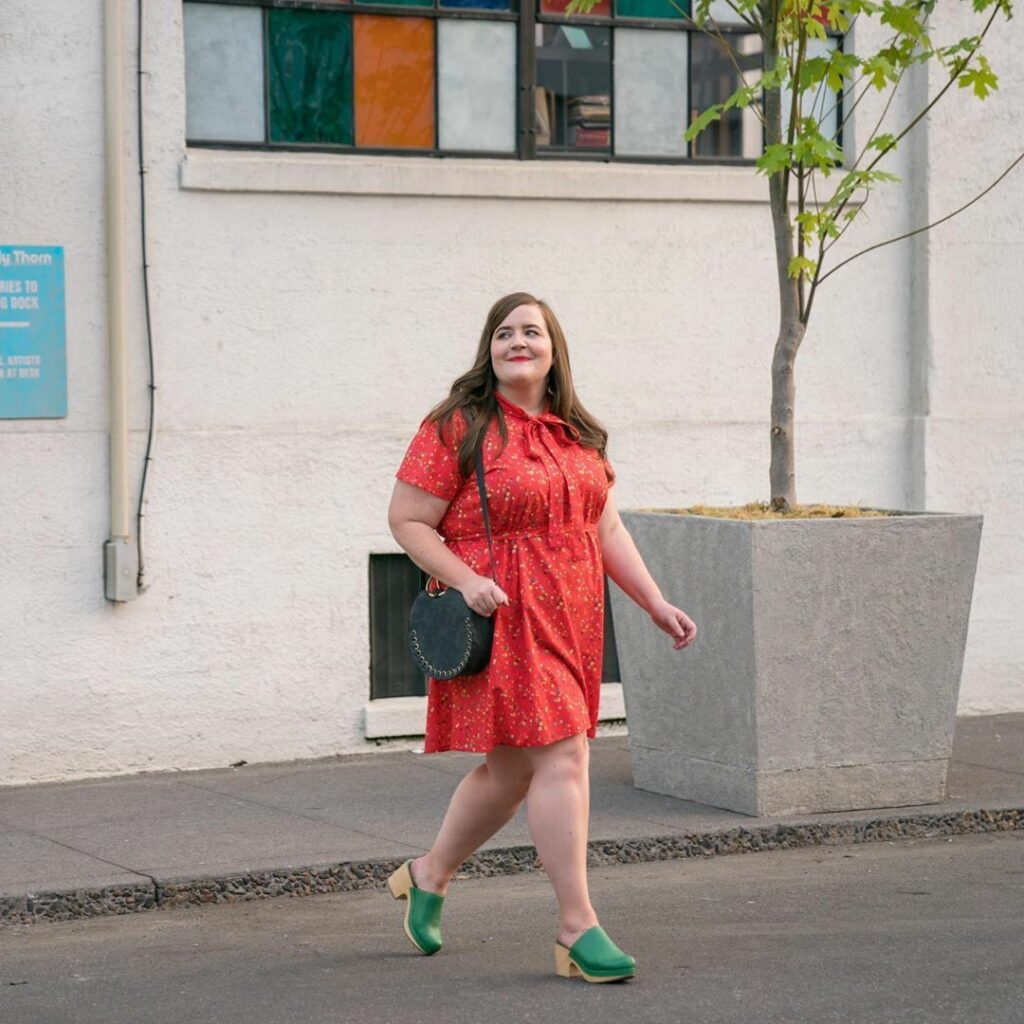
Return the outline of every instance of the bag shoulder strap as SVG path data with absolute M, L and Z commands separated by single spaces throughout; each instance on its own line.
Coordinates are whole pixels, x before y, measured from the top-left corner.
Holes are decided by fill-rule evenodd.
M 484 479 L 482 452 L 478 450 L 476 460 L 476 476 L 488 545 L 492 579 L 497 583 L 495 572 L 495 564 L 493 552 L 491 529 L 488 504 Z

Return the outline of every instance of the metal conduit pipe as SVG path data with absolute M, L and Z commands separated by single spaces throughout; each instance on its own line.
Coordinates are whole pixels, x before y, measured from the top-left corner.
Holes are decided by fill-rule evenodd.
M 105 595 L 111 601 L 127 601 L 136 597 L 137 550 L 131 539 L 127 481 L 128 424 L 127 419 L 127 367 L 124 322 L 125 263 L 124 248 L 123 89 L 123 25 L 121 0 L 105 0 L 104 15 L 105 133 L 105 214 L 107 270 L 109 374 L 109 416 L 110 534 L 104 545 Z

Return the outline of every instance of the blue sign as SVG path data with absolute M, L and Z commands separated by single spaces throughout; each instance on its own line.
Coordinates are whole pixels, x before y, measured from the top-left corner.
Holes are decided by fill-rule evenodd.
M 65 347 L 65 303 L 63 246 L 0 246 L 0 418 L 49 418 L 67 416 L 66 352 Z

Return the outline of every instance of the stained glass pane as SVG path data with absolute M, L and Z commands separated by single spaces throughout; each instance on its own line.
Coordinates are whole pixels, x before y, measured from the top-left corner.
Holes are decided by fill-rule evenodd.
M 423 7 L 421 6 L 434 7 L 433 0 L 356 0 L 357 3 L 362 4 L 384 3 L 405 6 L 412 6 Z
M 541 0 L 540 9 L 541 13 L 563 14 L 570 0 Z M 611 0 L 599 0 L 587 14 L 579 13 L 571 17 L 602 16 L 611 16 Z
M 687 38 L 686 33 L 620 28 L 615 30 L 614 94 L 615 98 L 615 153 L 635 155 L 685 156 L 688 148 L 684 136 L 686 128 L 687 56 Z
M 190 140 L 263 142 L 265 134 L 262 11 L 258 8 L 192 3 L 185 3 L 184 8 L 184 29 L 186 80 L 186 137 Z
M 616 12 L 619 17 L 650 18 L 664 19 L 681 18 L 689 16 L 690 10 L 690 0 L 616 0 Z
M 411 17 L 355 14 L 355 131 L 357 146 L 428 148 L 434 147 L 434 28 L 432 19 Z
M 510 10 L 510 0 L 439 0 L 440 7 L 456 7 L 480 9 Z
M 491 22 L 480 20 L 444 20 L 439 21 L 439 145 L 445 149 L 489 150 L 507 152 L 515 151 L 516 109 L 516 26 L 510 22 Z
M 611 143 L 610 104 L 611 82 L 611 28 L 537 24 L 537 75 L 535 123 L 537 148 L 608 150 Z
M 353 140 L 352 119 L 352 47 L 350 14 L 325 11 L 272 8 L 268 11 L 269 29 L 270 137 L 272 141 L 351 144 Z
M 691 123 L 704 110 L 714 104 L 724 102 L 742 83 L 737 66 L 749 85 L 756 83 L 762 75 L 762 49 L 760 37 L 752 34 L 731 34 L 724 37 L 730 50 L 725 50 L 717 39 L 695 32 L 691 37 L 692 85 L 690 103 L 690 117 Z M 723 113 L 720 121 L 712 123 L 693 140 L 692 155 L 702 157 L 727 157 L 756 159 L 763 151 L 763 132 L 761 122 L 751 106 L 743 109 L 735 107 Z
M 725 0 L 713 0 L 709 8 L 709 19 L 713 20 L 719 23 L 742 23 L 742 19 Z

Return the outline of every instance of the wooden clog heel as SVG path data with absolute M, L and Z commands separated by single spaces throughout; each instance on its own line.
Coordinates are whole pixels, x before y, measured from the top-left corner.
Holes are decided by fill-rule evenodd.
M 431 955 L 441 949 L 442 941 L 440 925 L 441 914 L 445 896 L 420 889 L 414 884 L 410 868 L 411 860 L 406 860 L 388 879 L 388 886 L 395 899 L 406 899 L 406 904 L 403 925 L 407 937 L 424 954 Z

